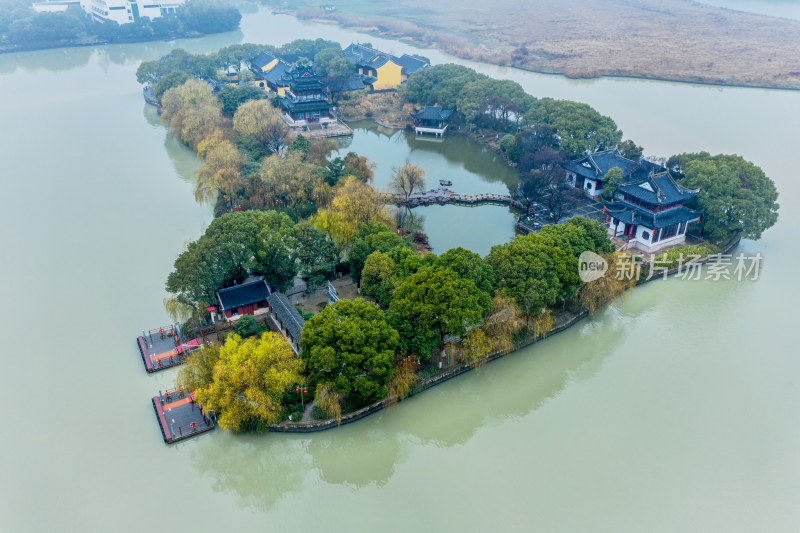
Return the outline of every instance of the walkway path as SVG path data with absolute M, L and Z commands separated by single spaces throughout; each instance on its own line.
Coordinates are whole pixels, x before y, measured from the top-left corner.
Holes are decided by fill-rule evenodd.
M 385 195 L 388 201 L 399 206 L 413 207 L 436 204 L 460 203 L 474 205 L 490 203 L 498 203 L 508 205 L 524 212 L 526 208 L 519 202 L 510 197 L 512 196 L 493 193 L 484 193 L 472 195 L 467 195 L 456 193 L 444 187 L 440 188 L 422 192 L 413 193 L 407 197 L 401 194 L 394 194 L 386 193 Z
M 300 422 L 309 423 L 313 421 L 313 418 L 312 418 L 314 402 L 313 401 L 306 404 L 304 412 Z

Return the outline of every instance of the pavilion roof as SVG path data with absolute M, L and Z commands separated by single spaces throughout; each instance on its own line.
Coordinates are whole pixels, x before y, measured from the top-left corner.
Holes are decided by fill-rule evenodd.
M 444 109 L 439 106 L 425 106 L 415 114 L 411 114 L 413 118 L 421 120 L 427 120 L 440 121 L 448 119 L 453 114 L 454 110 L 450 109 Z
M 266 300 L 271 293 L 264 279 L 251 282 L 239 285 L 217 291 L 218 299 L 223 310 L 226 310 Z
M 632 224 L 641 225 L 653 229 L 665 227 L 672 225 L 697 219 L 702 215 L 702 211 L 698 211 L 692 210 L 684 206 L 677 207 L 656 213 L 651 212 L 637 206 L 632 205 L 626 202 L 617 201 L 604 204 L 606 214 L 615 218 L 626 224 Z

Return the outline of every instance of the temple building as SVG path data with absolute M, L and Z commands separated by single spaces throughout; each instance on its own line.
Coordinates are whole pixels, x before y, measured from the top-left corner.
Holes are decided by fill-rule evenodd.
M 254 315 L 258 315 L 267 312 L 267 301 L 271 292 L 264 279 L 255 281 L 219 290 L 217 296 L 220 305 L 220 309 L 227 321 L 235 321 L 245 314 Z
M 429 66 L 429 63 L 418 58 L 406 54 L 396 57 L 367 46 L 352 43 L 343 50 L 343 55 L 355 65 L 365 84 L 373 90 L 381 90 L 396 89 L 414 73 Z
M 688 224 L 699 222 L 702 212 L 692 210 L 684 206 L 684 202 L 696 196 L 699 191 L 688 189 L 677 184 L 668 171 L 656 165 L 662 172 L 634 172 L 629 180 L 625 180 L 616 188 L 615 201 L 604 202 L 604 210 L 609 236 L 624 239 L 631 247 L 649 252 L 684 243 Z
M 278 56 L 263 52 L 250 61 L 251 70 L 255 76 L 255 83 L 268 93 L 274 92 L 281 98 L 285 96 L 289 88 L 287 75 L 294 68 L 293 64 L 300 58 L 297 54 L 286 54 Z
M 268 307 L 270 316 L 280 332 L 287 340 L 296 354 L 300 353 L 301 334 L 305 321 L 302 316 L 283 293 L 272 293 L 268 299 Z
M 596 197 L 602 194 L 602 180 L 611 168 L 618 167 L 622 171 L 624 180 L 628 178 L 633 174 L 643 172 L 647 173 L 651 171 L 657 172 L 664 171 L 663 167 L 642 159 L 635 161 L 623 157 L 617 148 L 593 153 L 563 165 L 566 170 L 567 181 L 576 188 L 583 189 L 586 194 L 592 197 Z
M 327 87 L 320 77 L 316 75 L 311 67 L 296 67 L 282 76 L 282 81 L 288 89 L 279 101 L 286 117 L 293 123 L 306 124 L 334 120 L 331 115 L 331 109 L 334 105 L 330 103 L 330 95 Z
M 443 136 L 448 127 L 447 121 L 455 110 L 446 110 L 439 106 L 425 106 L 419 111 L 411 115 L 414 121 L 415 133 L 420 134 L 429 133 L 438 136 Z

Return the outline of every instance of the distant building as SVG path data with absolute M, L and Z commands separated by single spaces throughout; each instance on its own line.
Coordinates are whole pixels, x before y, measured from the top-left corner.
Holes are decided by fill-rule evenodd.
M 447 121 L 454 111 L 445 109 L 439 106 L 424 106 L 421 110 L 412 115 L 416 134 L 431 133 L 438 136 L 443 136 L 448 127 Z
M 282 79 L 284 84 L 288 86 L 288 90 L 284 92 L 284 97 L 280 99 L 280 106 L 292 123 L 307 124 L 332 120 L 330 97 L 326 84 L 316 75 L 311 67 L 296 67 L 284 75 Z
M 428 62 L 406 54 L 396 57 L 378 50 L 358 44 L 351 44 L 343 50 L 344 56 L 356 66 L 359 74 L 363 76 L 364 83 L 374 90 L 384 90 L 397 88 L 412 74 L 429 66 Z
M 143 17 L 154 19 L 162 16 L 176 13 L 185 0 L 145 0 L 141 2 L 137 0 L 57 0 L 50 2 L 38 2 L 33 4 L 33 9 L 38 12 L 54 12 L 65 11 L 71 6 L 79 6 L 97 21 L 113 21 L 119 24 L 124 24 L 136 21 Z
M 297 310 L 283 293 L 272 293 L 268 299 L 269 312 L 272 319 L 279 328 L 281 333 L 289 342 L 295 352 L 299 354 L 300 350 L 301 332 L 305 321 Z
M 228 321 L 234 321 L 246 314 L 255 315 L 266 313 L 268 308 L 267 301 L 271 292 L 264 279 L 251 282 L 231 287 L 217 291 L 217 296 L 222 312 Z
M 61 12 L 65 11 L 70 7 L 76 7 L 81 8 L 81 0 L 56 0 L 52 1 L 37 2 L 32 4 L 33 9 L 38 13 L 51 12 Z

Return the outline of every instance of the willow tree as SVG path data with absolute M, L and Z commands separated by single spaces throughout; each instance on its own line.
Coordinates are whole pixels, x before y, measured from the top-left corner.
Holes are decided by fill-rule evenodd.
M 212 381 L 205 387 L 195 391 L 197 400 L 203 405 L 206 411 L 212 410 L 216 412 L 220 427 L 234 432 L 263 427 L 280 421 L 282 395 L 286 390 L 302 381 L 301 372 L 302 362 L 295 355 L 291 347 L 283 337 L 268 331 L 259 338 L 253 337 L 243 340 L 236 334 L 229 335 L 221 349 L 219 361 L 214 365 Z
M 192 78 L 181 85 L 170 89 L 165 92 L 162 97 L 162 110 L 161 117 L 164 122 L 169 122 L 176 113 L 185 107 L 207 105 L 219 107 L 219 103 L 210 86 L 205 82 Z
M 180 366 L 175 382 L 175 387 L 181 387 L 188 391 L 197 391 L 207 386 L 213 382 L 214 376 L 214 367 L 220 359 L 220 347 L 216 343 L 209 346 L 203 346 L 189 355 L 184 364 Z
M 521 311 L 514 299 L 503 294 L 496 294 L 492 300 L 492 306 L 491 310 L 485 319 L 481 328 L 491 342 L 494 349 L 503 352 L 510 351 L 514 346 L 513 337 L 522 329 L 525 324 Z
M 289 206 L 310 202 L 319 197 L 327 195 L 325 190 L 327 186 L 317 172 L 315 166 L 303 161 L 303 154 L 298 151 L 291 151 L 283 158 L 276 154 L 264 159 L 258 174 L 258 189 L 260 193 L 260 201 L 263 207 L 270 207 L 277 203 Z
M 313 223 L 318 227 L 328 232 L 331 237 L 341 250 L 351 243 L 358 232 L 359 224 L 376 222 L 390 226 L 391 218 L 382 196 L 372 187 L 362 182 L 354 176 L 346 176 L 334 190 L 334 196 L 329 207 L 320 210 L 318 214 L 313 218 Z
M 486 361 L 486 357 L 492 353 L 493 349 L 493 345 L 491 341 L 485 333 L 479 329 L 473 329 L 464 336 L 458 343 L 456 347 L 458 361 L 462 363 L 471 364 L 477 366 Z
M 625 271 L 627 265 L 631 264 L 632 257 L 630 253 L 624 252 L 616 252 L 604 256 L 609 265 L 605 275 L 593 281 L 583 284 L 577 293 L 577 299 L 581 306 L 592 314 L 607 303 L 625 295 L 627 290 L 633 287 L 636 283 L 636 276 L 625 276 L 616 274 Z
M 418 381 L 418 376 L 417 371 L 420 366 L 414 358 L 409 357 L 405 357 L 394 362 L 394 372 L 392 378 L 387 385 L 388 391 L 387 401 L 391 403 L 402 400 L 409 395 Z
M 220 190 L 234 195 L 241 182 L 242 168 L 246 160 L 233 143 L 227 140 L 223 140 L 210 147 L 205 151 L 205 159 L 202 165 L 195 172 L 196 181 L 195 196 L 196 200 L 211 201 Z
M 347 174 L 355 176 L 365 183 L 369 183 L 373 181 L 374 177 L 374 169 L 376 164 L 365 156 L 360 156 L 354 152 L 348 152 L 343 159 L 343 163 Z
M 290 132 L 289 128 L 283 118 L 281 111 L 275 107 L 267 100 L 251 100 L 241 105 L 237 110 L 233 119 L 233 126 L 237 133 L 244 136 L 253 138 L 273 152 L 278 152 L 285 144 Z

